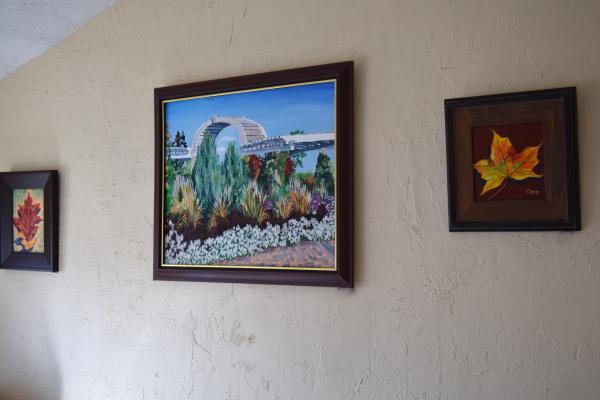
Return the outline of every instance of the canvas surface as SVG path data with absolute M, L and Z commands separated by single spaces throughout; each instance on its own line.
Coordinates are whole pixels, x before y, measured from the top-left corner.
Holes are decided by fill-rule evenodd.
M 260 268 L 314 268 L 335 269 L 335 81 L 331 80 L 182 99 L 164 102 L 164 158 L 163 261 L 166 266 L 202 266 L 211 265 Z

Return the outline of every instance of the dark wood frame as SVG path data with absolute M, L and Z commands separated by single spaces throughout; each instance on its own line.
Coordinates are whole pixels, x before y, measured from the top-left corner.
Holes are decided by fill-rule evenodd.
M 0 269 L 58 272 L 59 224 L 58 179 L 58 171 L 45 171 L 11 172 L 0 173 Z M 13 189 L 29 189 L 38 188 L 43 189 L 44 197 L 44 253 L 13 253 Z
M 354 287 L 353 268 L 353 184 L 353 61 L 237 77 L 159 88 L 154 90 L 155 122 L 155 209 L 154 232 L 154 280 L 166 280 L 280 284 L 317 286 Z M 192 268 L 162 267 L 161 252 L 162 199 L 163 159 L 162 149 L 163 141 L 163 101 L 196 96 L 323 80 L 336 79 L 336 172 L 336 261 L 336 271 L 241 269 L 243 268 L 212 268 L 208 267 Z
M 576 87 L 450 99 L 444 100 L 445 110 L 447 160 L 449 231 L 570 231 L 581 230 L 580 213 L 578 159 L 576 93 Z M 544 126 L 544 143 L 547 148 L 552 145 L 550 156 L 561 168 L 554 166 L 552 178 L 559 183 L 559 195 L 550 195 L 550 199 L 545 201 L 554 207 L 555 213 L 547 213 L 553 216 L 545 219 L 538 215 L 534 218 L 525 211 L 535 208 L 535 204 L 545 206 L 542 200 L 512 201 L 493 202 L 494 206 L 489 206 L 487 210 L 471 213 L 471 217 L 464 217 L 476 207 L 464 203 L 467 196 L 462 188 L 466 187 L 465 179 L 472 180 L 472 170 L 467 178 L 464 165 L 465 161 L 458 161 L 457 153 L 466 158 L 472 164 L 470 148 L 466 149 L 464 136 L 468 134 L 467 129 L 472 129 L 478 118 L 490 121 L 517 121 L 524 122 L 537 118 Z M 528 215 L 523 218 L 505 218 L 515 210 L 515 215 Z M 501 210 L 502 217 L 498 218 L 493 212 Z M 480 218 L 487 213 L 488 218 Z M 557 209 L 560 216 L 556 219 Z M 546 139 L 551 138 L 551 144 Z

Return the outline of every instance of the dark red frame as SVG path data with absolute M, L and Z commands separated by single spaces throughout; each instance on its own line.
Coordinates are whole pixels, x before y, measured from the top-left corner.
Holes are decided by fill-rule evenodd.
M 180 85 L 158 88 L 154 92 L 155 120 L 155 209 L 154 232 L 154 280 L 165 280 L 276 284 L 345 287 L 354 287 L 353 262 L 353 212 L 354 202 L 353 163 L 353 61 L 338 63 L 316 66 Z M 298 271 L 203 267 L 198 269 L 192 268 L 162 267 L 161 253 L 162 195 L 162 168 L 163 164 L 162 143 L 164 139 L 162 131 L 162 102 L 166 100 L 265 87 L 316 81 L 336 78 L 337 82 L 336 102 L 337 106 L 336 124 L 337 128 L 336 145 L 336 182 L 337 186 L 336 207 L 336 271 Z
M 0 269 L 58 272 L 59 228 L 58 176 L 57 170 L 45 171 L 11 172 L 0 173 Z M 44 253 L 13 253 L 13 229 L 12 224 L 13 206 L 12 189 L 27 189 L 29 188 L 43 188 L 44 196 L 44 235 L 45 249 Z

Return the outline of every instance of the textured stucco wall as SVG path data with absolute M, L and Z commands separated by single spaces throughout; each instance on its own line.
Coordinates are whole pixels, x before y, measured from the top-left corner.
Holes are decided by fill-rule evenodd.
M 52 50 L 0 81 L 0 170 L 58 168 L 61 172 L 61 273 L 52 274 L 0 271 L 0 399 L 401 399 L 420 400 L 473 399 L 600 399 L 600 188 L 598 184 L 600 127 L 600 3 L 594 0 L 562 1 L 324 1 L 320 0 L 176 1 L 124 0 L 111 7 Z M 356 290 L 152 281 L 153 87 L 350 59 L 356 60 L 356 250 L 357 286 Z M 443 98 L 565 86 L 578 86 L 580 133 L 583 231 L 578 233 L 448 233 L 443 116 Z

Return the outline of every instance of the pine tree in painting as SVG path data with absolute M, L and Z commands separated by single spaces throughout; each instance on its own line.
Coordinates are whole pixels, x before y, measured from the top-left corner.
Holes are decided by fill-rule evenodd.
M 243 162 L 238 153 L 236 142 L 229 142 L 229 144 L 225 154 L 223 165 L 223 174 L 224 180 L 230 189 L 231 198 L 232 204 L 237 204 L 246 186 L 246 179 L 244 166 Z
M 317 185 L 323 185 L 326 189 L 329 194 L 333 194 L 334 190 L 334 179 L 333 174 L 331 168 L 331 161 L 329 157 L 326 153 L 322 151 L 318 155 L 315 173 L 315 179 Z
M 216 147 L 214 137 L 205 130 L 201 145 L 197 148 L 197 155 L 192 176 L 195 189 L 197 194 L 197 198 L 201 199 L 202 203 L 207 205 L 205 211 L 207 215 L 210 215 L 215 198 L 222 188 L 223 184 L 223 178 L 218 156 L 216 151 Z

